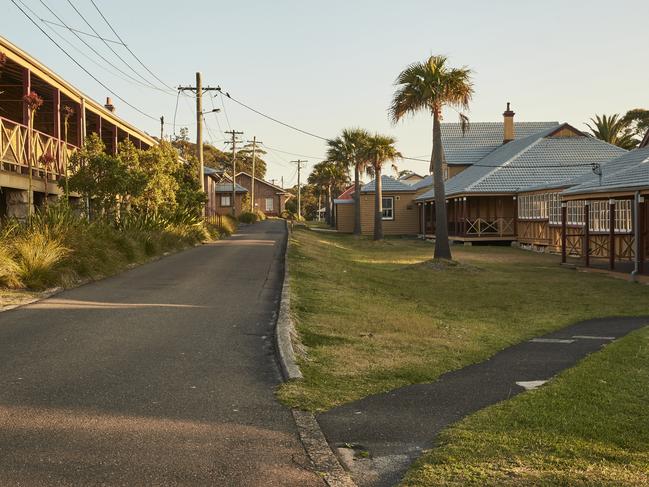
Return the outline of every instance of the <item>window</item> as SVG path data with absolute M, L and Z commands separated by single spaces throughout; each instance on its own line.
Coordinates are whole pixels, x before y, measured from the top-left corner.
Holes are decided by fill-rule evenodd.
M 548 207 L 551 194 L 534 194 L 532 195 L 522 195 L 519 197 L 518 216 L 522 219 L 549 219 L 549 209 Z
M 382 220 L 394 220 L 394 197 L 382 197 Z
M 584 226 L 584 201 L 581 200 L 577 201 L 567 201 L 567 225 L 580 226 Z
M 273 211 L 274 209 L 274 198 L 270 197 L 269 198 L 265 198 L 265 211 Z
M 589 219 L 589 223 L 590 231 L 595 232 L 610 232 L 610 204 L 609 200 L 595 200 L 590 202 Z M 620 233 L 627 233 L 632 231 L 633 220 L 632 213 L 632 200 L 617 200 L 615 203 L 615 232 Z
M 561 200 L 558 192 L 548 194 L 548 203 L 549 223 L 551 224 L 558 225 L 562 223 Z
M 227 207 L 231 206 L 231 195 L 227 194 L 229 195 L 222 194 L 220 198 L 220 205 L 223 207 Z

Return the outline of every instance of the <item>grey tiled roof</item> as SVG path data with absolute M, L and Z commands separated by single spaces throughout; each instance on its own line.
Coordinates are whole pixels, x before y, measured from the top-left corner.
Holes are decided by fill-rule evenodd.
M 413 190 L 418 191 L 423 188 L 430 186 L 433 184 L 433 179 L 432 175 L 427 175 L 425 178 L 418 182 L 412 185 L 411 186 Z
M 213 168 L 206 166 L 204 166 L 203 171 L 204 175 L 219 175 L 223 174 L 223 171 L 221 170 L 217 170 Z
M 649 188 L 649 147 L 645 148 L 637 149 L 627 153 L 620 157 L 602 166 L 602 176 L 590 174 L 587 180 L 568 189 L 563 192 L 565 194 L 577 194 L 606 191 L 610 191 L 635 188 Z
M 591 171 L 590 164 L 606 162 L 622 154 L 624 150 L 593 138 L 585 136 L 563 137 L 548 137 L 557 127 L 553 127 L 544 131 L 525 138 L 515 140 L 497 149 L 473 165 L 446 182 L 446 195 L 464 193 L 514 193 L 533 186 L 543 185 L 547 186 L 572 179 Z M 417 198 L 418 200 L 431 199 L 435 194 L 432 189 Z
M 402 182 L 390 176 L 384 175 L 381 176 L 382 186 L 382 192 L 414 192 L 413 186 Z M 375 180 L 373 180 L 361 188 L 361 192 L 375 192 Z
M 230 182 L 222 182 L 224 183 L 219 183 L 215 185 L 215 192 L 218 193 L 231 193 L 232 191 L 232 183 Z M 236 192 L 248 192 L 248 190 L 237 183 L 235 185 Z
M 475 163 L 503 144 L 504 127 L 502 122 L 475 122 L 469 124 L 467 132 L 463 134 L 459 123 L 441 123 L 442 137 L 442 142 L 446 160 L 449 165 L 467 165 Z M 560 122 L 514 122 L 515 139 L 524 138 L 552 127 L 558 127 Z

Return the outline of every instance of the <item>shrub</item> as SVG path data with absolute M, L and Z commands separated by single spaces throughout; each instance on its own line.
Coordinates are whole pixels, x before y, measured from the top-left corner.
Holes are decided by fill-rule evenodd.
M 259 221 L 263 221 L 267 219 L 266 214 L 262 211 L 256 208 L 254 212 L 257 217 L 258 222 Z
M 58 265 L 66 256 L 69 252 L 58 239 L 52 237 L 45 232 L 31 231 L 21 236 L 14 242 L 15 260 L 17 267 L 17 275 L 23 285 L 37 289 L 47 287 L 57 282 L 56 269 Z
M 256 213 L 250 212 L 244 212 L 240 214 L 238 218 L 240 222 L 250 224 L 254 223 L 258 221 L 258 217 Z

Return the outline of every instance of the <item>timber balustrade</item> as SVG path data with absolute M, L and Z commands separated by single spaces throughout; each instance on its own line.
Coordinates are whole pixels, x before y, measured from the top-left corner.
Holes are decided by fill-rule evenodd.
M 481 218 L 465 220 L 466 230 L 466 236 L 474 237 L 487 236 L 512 237 L 515 236 L 514 225 L 514 218 L 509 218 L 497 217 L 495 218 L 485 219 Z
M 46 171 L 48 175 L 48 179 L 57 180 L 64 176 L 65 168 L 72 155 L 78 149 L 73 145 L 65 142 L 57 138 L 33 129 L 30 135 L 28 126 L 0 117 L 0 162 L 2 170 L 22 174 L 28 174 L 30 152 L 33 176 L 44 178 Z M 51 163 L 48 167 L 44 167 L 49 159 Z

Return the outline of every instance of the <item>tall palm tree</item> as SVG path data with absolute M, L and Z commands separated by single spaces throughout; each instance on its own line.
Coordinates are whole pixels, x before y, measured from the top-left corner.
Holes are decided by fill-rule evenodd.
M 338 162 L 354 170 L 354 212 L 355 216 L 354 221 L 354 235 L 361 235 L 360 198 L 360 176 L 368 171 L 368 161 L 363 157 L 365 147 L 370 136 L 366 130 L 358 128 L 343 129 L 341 136 L 329 141 L 328 144 L 327 156 L 329 160 Z
M 376 134 L 369 137 L 365 146 L 364 153 L 365 158 L 370 162 L 375 179 L 375 203 L 374 240 L 381 240 L 383 237 L 383 227 L 382 223 L 383 219 L 382 196 L 382 168 L 387 162 L 392 162 L 401 157 L 394 145 L 396 141 L 393 137 Z M 396 168 L 393 163 L 393 168 Z
M 433 147 L 431 156 L 430 171 L 433 175 L 435 198 L 436 224 L 435 258 L 451 259 L 451 254 L 448 236 L 446 204 L 443 169 L 443 152 L 440 123 L 442 118 L 442 111 L 445 106 L 460 110 L 467 110 L 474 91 L 471 79 L 471 71 L 468 67 L 456 68 L 449 68 L 446 56 L 431 56 L 426 61 L 411 64 L 399 74 L 395 82 L 397 88 L 389 111 L 393 122 L 397 123 L 407 114 L 415 114 L 421 111 L 429 111 L 433 119 Z M 468 117 L 460 112 L 460 119 L 463 132 L 468 125 Z
M 628 150 L 635 148 L 639 142 L 634 138 L 634 134 L 630 127 L 631 121 L 628 119 L 617 114 L 609 115 L 603 114 L 600 118 L 599 114 L 590 119 L 593 125 L 586 123 L 586 125 L 590 130 L 593 136 L 598 139 Z

